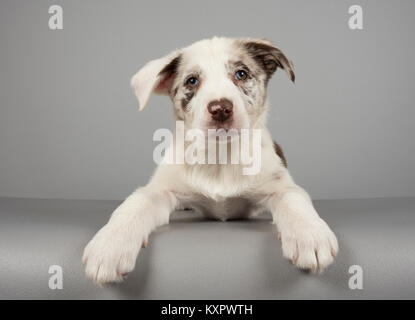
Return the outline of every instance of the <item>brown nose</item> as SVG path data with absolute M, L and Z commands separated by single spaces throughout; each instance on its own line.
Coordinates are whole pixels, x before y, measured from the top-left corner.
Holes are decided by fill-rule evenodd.
M 233 103 L 229 100 L 225 98 L 221 98 L 223 99 L 211 101 L 208 105 L 207 107 L 208 111 L 211 115 L 213 120 L 220 122 L 223 122 L 229 119 L 232 115 Z

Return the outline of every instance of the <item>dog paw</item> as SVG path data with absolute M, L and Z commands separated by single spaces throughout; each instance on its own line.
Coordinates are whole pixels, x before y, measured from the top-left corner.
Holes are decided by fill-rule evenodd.
M 113 282 L 117 283 L 122 281 L 126 275 L 134 269 L 138 253 L 143 242 L 148 240 L 144 236 L 128 234 L 125 230 L 120 229 L 110 225 L 106 225 L 101 229 L 87 245 L 84 250 L 82 261 L 85 266 L 85 270 L 87 277 L 91 279 L 100 286 L 104 284 Z
M 291 261 L 296 266 L 301 269 L 313 272 L 322 272 L 326 267 L 332 263 L 338 252 L 338 243 L 336 237 L 327 224 L 320 218 L 312 222 L 298 221 L 291 224 L 291 225 L 280 231 L 280 236 L 282 243 L 283 256 Z

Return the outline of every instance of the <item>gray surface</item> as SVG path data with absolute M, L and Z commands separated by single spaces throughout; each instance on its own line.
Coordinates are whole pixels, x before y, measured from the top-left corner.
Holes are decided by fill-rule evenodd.
M 192 2 L 181 0 L 172 1 L 56 0 L 1 0 L 0 5 L 0 196 L 45 198 L 123 199 L 138 186 L 146 183 L 154 167 L 152 155 L 155 144 L 151 137 L 157 128 L 172 128 L 172 106 L 166 97 L 153 97 L 145 111 L 138 113 L 138 104 L 129 85 L 130 77 L 148 60 L 159 57 L 178 47 L 215 35 L 265 37 L 275 42 L 294 62 L 297 82 L 294 86 L 281 71 L 270 83 L 271 109 L 269 123 L 273 136 L 284 148 L 292 174 L 299 184 L 309 190 L 314 198 L 357 198 L 415 196 L 415 131 L 413 121 L 415 117 L 413 81 L 415 77 L 414 15 L 415 1 L 370 0 L 356 2 L 364 8 L 364 31 L 353 31 L 348 28 L 348 8 L 357 1 L 308 0 L 264 1 L 217 0 Z M 64 12 L 64 28 L 61 32 L 48 30 L 48 7 L 53 4 L 62 4 Z
M 0 298 L 7 299 L 21 298 L 26 299 L 40 298 L 49 299 L 136 299 L 178 299 L 183 298 L 204 299 L 316 299 L 415 298 L 415 232 L 415 198 L 359 200 L 328 200 L 315 202 L 317 209 L 337 234 L 340 245 L 340 253 L 335 263 L 323 274 L 319 276 L 305 274 L 292 267 L 281 255 L 280 244 L 267 216 L 251 221 L 217 222 L 203 220 L 191 212 L 176 213 L 170 225 L 161 228 L 150 237 L 149 246 L 140 252 L 136 268 L 125 283 L 100 289 L 85 279 L 80 260 L 84 245 L 107 220 L 110 213 L 119 203 L 111 201 L 11 199 L 0 198 Z M 364 289 L 352 291 L 348 287 L 348 267 L 355 264 L 361 265 L 364 272 Z M 64 271 L 63 290 L 49 290 L 48 285 L 48 267 L 54 264 L 62 265 Z

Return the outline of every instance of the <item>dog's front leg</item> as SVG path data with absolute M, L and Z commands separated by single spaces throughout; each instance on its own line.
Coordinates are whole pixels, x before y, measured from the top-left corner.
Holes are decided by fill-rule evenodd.
M 268 205 L 278 229 L 278 235 L 282 243 L 282 247 L 283 255 L 295 265 L 301 269 L 310 270 L 313 272 L 320 272 L 332 262 L 338 251 L 338 243 L 336 237 L 324 220 L 320 218 L 314 207 L 307 193 L 299 187 L 293 187 L 281 193 L 272 196 L 269 200 Z
M 87 276 L 99 285 L 109 282 L 118 282 L 122 281 L 124 276 L 134 269 L 137 256 L 142 245 L 146 245 L 149 233 L 159 226 L 168 223 L 170 214 L 174 209 L 177 203 L 176 197 L 170 191 L 153 191 L 148 188 L 143 188 L 138 190 L 131 195 L 115 210 L 107 224 L 98 231 L 98 232 L 87 245 L 84 251 L 83 260 Z

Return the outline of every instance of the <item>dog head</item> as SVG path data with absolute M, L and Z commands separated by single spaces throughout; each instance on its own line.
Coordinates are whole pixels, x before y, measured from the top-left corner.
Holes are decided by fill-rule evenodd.
M 149 62 L 133 76 L 131 83 L 140 104 L 141 111 L 147 103 L 151 93 L 169 95 L 173 102 L 175 115 L 178 120 L 183 120 L 187 128 L 212 129 L 238 129 L 254 127 L 266 110 L 266 88 L 269 80 L 278 68 L 285 70 L 291 80 L 295 80 L 293 65 L 280 50 L 267 40 L 240 38 L 242 39 L 216 38 L 199 41 L 185 48 L 174 51 L 166 56 Z

